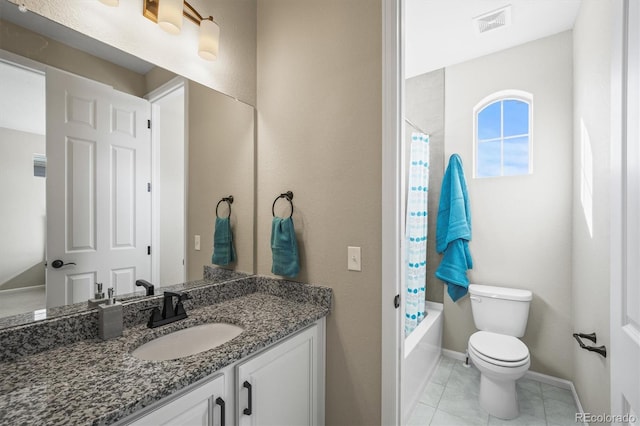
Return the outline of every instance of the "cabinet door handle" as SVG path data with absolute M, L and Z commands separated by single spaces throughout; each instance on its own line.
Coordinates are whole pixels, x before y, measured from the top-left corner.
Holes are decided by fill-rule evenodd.
M 248 381 L 244 381 L 243 386 L 245 388 L 247 388 L 248 392 L 248 407 L 243 410 L 244 415 L 251 415 L 252 413 L 252 386 Z
M 221 397 L 217 397 L 215 401 L 216 405 L 219 405 L 221 410 L 220 420 L 220 424 L 221 426 L 225 426 L 225 402 Z

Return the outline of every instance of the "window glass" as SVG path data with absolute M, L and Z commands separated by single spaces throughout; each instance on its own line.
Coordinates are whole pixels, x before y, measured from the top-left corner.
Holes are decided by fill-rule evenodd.
M 481 142 L 478 145 L 478 177 L 482 177 L 499 176 L 501 173 L 501 144 L 499 140 L 495 141 Z
M 514 138 L 504 140 L 504 154 L 503 175 L 507 176 L 527 174 L 529 171 L 529 140 L 528 135 L 524 137 Z
M 498 138 L 500 137 L 501 106 L 499 102 L 496 102 L 486 107 L 478 113 L 478 139 L 482 140 Z
M 503 122 L 504 124 L 504 137 L 528 134 L 529 126 L 528 119 L 529 121 L 529 105 L 525 102 L 518 100 L 503 100 L 504 118 Z
M 475 144 L 476 161 L 475 168 L 475 177 L 511 176 L 529 174 L 531 169 L 531 107 L 532 103 L 530 95 L 523 92 L 518 92 L 518 99 L 512 97 L 512 93 L 504 92 L 497 93 L 495 97 L 487 102 L 483 101 L 483 107 L 477 111 L 475 118 L 476 125 Z

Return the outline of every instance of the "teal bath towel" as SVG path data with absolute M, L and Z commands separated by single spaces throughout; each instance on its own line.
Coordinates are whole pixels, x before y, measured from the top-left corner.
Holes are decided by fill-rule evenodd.
M 213 241 L 213 248 L 212 263 L 217 265 L 224 266 L 236 261 L 236 255 L 233 243 L 230 221 L 229 218 L 221 218 L 217 217 L 216 220 Z
M 273 262 L 271 271 L 273 274 L 291 277 L 295 277 L 299 272 L 299 262 L 298 249 L 292 217 L 284 218 L 274 217 L 272 223 L 271 245 Z
M 471 216 L 466 183 L 461 158 L 456 153 L 450 157 L 448 166 L 443 179 L 436 228 L 436 252 L 445 254 L 435 274 L 440 279 L 448 285 L 448 293 L 454 302 L 467 293 L 469 282 L 466 272 L 473 266 L 468 244 L 471 239 Z

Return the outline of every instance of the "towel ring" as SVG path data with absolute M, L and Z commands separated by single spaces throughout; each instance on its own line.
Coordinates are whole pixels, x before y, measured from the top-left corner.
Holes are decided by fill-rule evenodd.
M 219 200 L 216 206 L 216 211 L 215 209 L 216 217 L 218 217 L 219 219 L 218 212 L 218 208 L 221 202 L 227 202 L 229 209 L 229 213 L 227 218 L 230 218 L 231 214 L 231 204 L 233 203 L 234 199 L 232 195 L 228 196 L 230 197 L 225 197 Z
M 292 204 L 293 195 L 292 191 L 288 191 L 285 193 L 283 193 L 276 197 L 272 205 L 272 214 L 274 218 L 276 216 L 274 210 L 276 202 L 281 198 L 285 198 L 290 203 L 291 209 L 291 213 L 289 217 L 290 218 L 292 217 L 294 209 L 293 202 Z

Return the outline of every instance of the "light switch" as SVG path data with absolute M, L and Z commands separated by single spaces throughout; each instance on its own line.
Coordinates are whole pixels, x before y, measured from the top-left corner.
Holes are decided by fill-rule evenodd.
M 200 235 L 195 235 L 194 238 L 194 249 L 197 251 L 201 250 L 200 249 Z
M 361 247 L 354 247 L 348 246 L 348 270 L 361 271 Z

